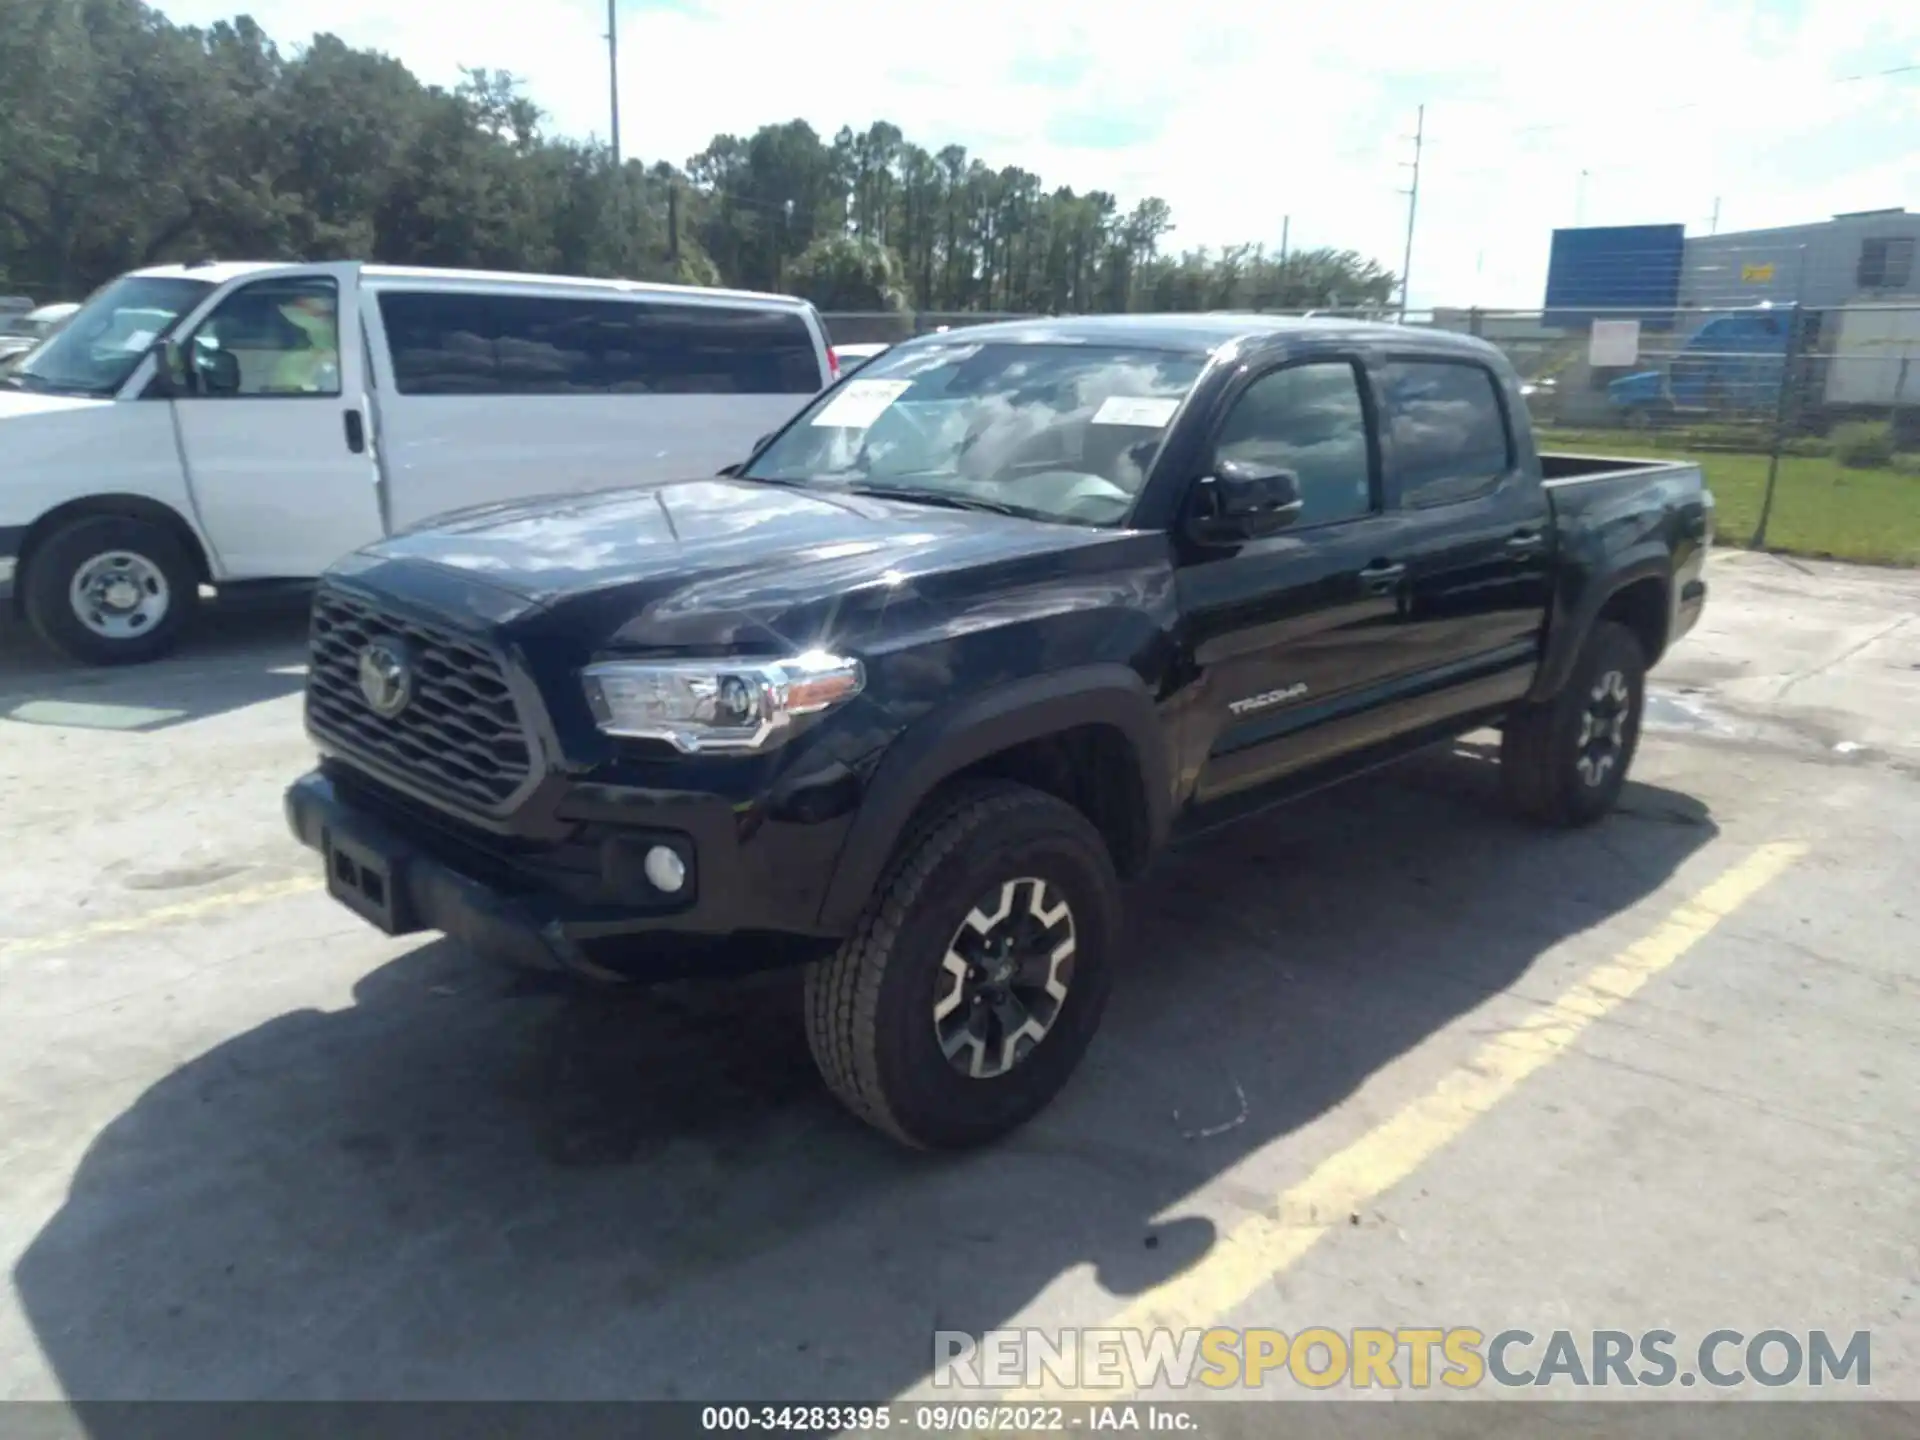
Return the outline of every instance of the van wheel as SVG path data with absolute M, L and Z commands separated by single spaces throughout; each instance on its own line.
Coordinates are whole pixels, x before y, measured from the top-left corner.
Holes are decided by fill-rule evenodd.
M 1528 818 L 1563 827 L 1583 826 L 1601 818 L 1616 805 L 1637 747 L 1645 698 L 1646 657 L 1637 637 L 1624 625 L 1604 620 L 1596 624 L 1567 684 L 1551 702 L 1523 707 L 1509 715 L 1503 732 L 1501 762 L 1507 792 L 1516 809 Z
M 956 790 L 909 833 L 851 937 L 833 957 L 809 967 L 804 988 L 808 1038 L 817 1065 L 835 1095 L 862 1119 L 910 1146 L 945 1149 L 981 1145 L 1018 1127 L 1050 1102 L 1079 1063 L 1098 1025 L 1109 990 L 1111 953 L 1120 932 L 1120 884 L 1103 839 L 1082 813 L 1047 793 L 997 781 Z
M 36 632 L 54 648 L 81 662 L 98 665 L 140 663 L 160 657 L 176 645 L 198 601 L 198 572 L 179 540 L 164 527 L 126 516 L 90 516 L 77 519 L 51 534 L 29 557 L 23 587 L 24 612 Z

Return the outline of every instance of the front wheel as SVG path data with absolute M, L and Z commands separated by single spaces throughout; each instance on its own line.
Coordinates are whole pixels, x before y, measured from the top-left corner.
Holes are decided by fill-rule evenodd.
M 1518 811 L 1530 818 L 1558 826 L 1582 826 L 1598 820 L 1615 806 L 1637 747 L 1645 698 L 1646 655 L 1636 635 L 1622 624 L 1604 620 L 1595 625 L 1566 685 L 1551 701 L 1523 707 L 1509 715 L 1502 734 L 1501 765 L 1507 792 Z
M 29 556 L 22 590 L 26 617 L 43 640 L 75 660 L 96 665 L 139 663 L 157 658 L 174 648 L 198 600 L 198 573 L 182 545 L 169 530 L 145 520 L 124 516 L 99 515 L 79 518 L 54 532 Z
M 1063 1087 L 1093 1038 L 1110 988 L 1110 956 L 1119 935 L 1120 885 L 1101 835 L 1079 811 L 1052 796 L 1016 784 L 992 783 L 957 790 L 925 817 L 898 854 L 852 936 L 834 956 L 809 968 L 805 1002 L 810 1048 L 828 1086 L 858 1117 L 911 1146 L 956 1149 L 986 1143 L 1025 1123 Z

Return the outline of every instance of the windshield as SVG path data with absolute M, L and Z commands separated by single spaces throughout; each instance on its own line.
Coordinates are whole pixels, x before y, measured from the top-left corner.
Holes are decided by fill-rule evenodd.
M 125 383 L 156 338 L 165 333 L 179 317 L 214 288 L 210 282 L 174 277 L 133 276 L 120 278 L 99 290 L 55 333 L 19 363 L 6 381 L 26 389 L 93 395 L 111 395 Z
M 1158 451 L 1169 422 L 1206 363 L 1204 355 L 1071 344 L 966 343 L 956 342 L 885 352 L 813 405 L 743 472 L 748 478 L 906 496 L 1083 524 L 1115 524 L 1126 515 Z

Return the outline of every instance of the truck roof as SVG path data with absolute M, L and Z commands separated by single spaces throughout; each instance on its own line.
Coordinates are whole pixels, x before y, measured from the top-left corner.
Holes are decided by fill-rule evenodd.
M 747 300 L 769 307 L 804 309 L 809 302 L 794 296 L 710 287 L 696 287 L 621 279 L 386 265 L 363 262 L 359 268 L 363 279 L 376 285 L 399 282 L 453 288 L 468 286 L 525 286 L 531 288 L 573 288 L 604 293 L 682 295 L 719 299 Z M 300 262 L 276 261 L 212 261 L 187 265 L 177 264 L 148 267 L 132 272 L 137 275 L 193 278 L 221 284 L 257 273 L 290 267 Z
M 1209 353 L 1231 342 L 1254 344 L 1294 337 L 1374 342 L 1398 347 L 1443 350 L 1482 356 L 1499 351 L 1487 342 L 1458 332 L 1332 317 L 1292 317 L 1254 313 L 1208 312 L 1200 313 L 1107 315 L 1016 320 L 957 327 L 941 333 L 945 340 L 1099 344 Z

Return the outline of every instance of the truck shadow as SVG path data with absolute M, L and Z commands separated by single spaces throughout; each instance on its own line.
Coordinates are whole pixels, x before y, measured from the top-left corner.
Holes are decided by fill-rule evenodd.
M 1213 1221 L 1182 1209 L 1195 1190 L 1263 1152 L 1211 1197 L 1258 1209 L 1325 1155 L 1323 1142 L 1288 1138 L 1449 1024 L 1526 976 L 1529 994 L 1553 995 L 1568 979 L 1543 953 L 1640 902 L 1718 832 L 1702 805 L 1672 791 L 1632 785 L 1619 818 L 1588 832 L 1541 835 L 1504 818 L 1486 752 L 1467 745 L 1244 823 L 1166 859 L 1133 895 L 1131 948 L 1101 1037 L 1069 1091 L 1033 1126 L 994 1150 L 954 1157 L 905 1153 L 843 1115 L 816 1080 L 799 1026 L 797 976 L 784 972 L 711 987 L 524 996 L 525 984 L 475 967 L 446 942 L 431 942 L 364 976 L 348 1009 L 285 1014 L 180 1066 L 103 1129 L 78 1167 L 65 1202 L 26 1249 L 13 1273 L 21 1308 L 68 1397 L 885 1398 L 923 1381 L 936 1328 L 976 1330 L 1010 1322 L 1046 1288 L 1081 1266 L 1123 1298 L 1168 1280 L 1217 1243 Z M 88 1421 L 110 1437 L 113 1410 Z
M 41 644 L 23 623 L 0 621 L 0 720 L 58 727 L 150 733 L 294 693 L 304 686 L 308 599 L 300 593 L 288 593 L 209 602 L 176 653 L 148 665 L 91 668 L 69 660 Z

